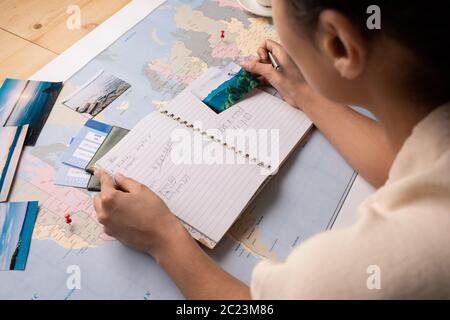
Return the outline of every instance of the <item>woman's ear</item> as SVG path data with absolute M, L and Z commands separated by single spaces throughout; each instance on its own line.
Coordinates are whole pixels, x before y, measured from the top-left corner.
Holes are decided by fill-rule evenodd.
M 341 77 L 348 79 L 354 79 L 362 74 L 366 65 L 367 49 L 366 44 L 360 31 L 353 25 L 349 19 L 337 11 L 333 10 L 325 10 L 319 15 L 318 28 L 318 39 L 323 51 Z

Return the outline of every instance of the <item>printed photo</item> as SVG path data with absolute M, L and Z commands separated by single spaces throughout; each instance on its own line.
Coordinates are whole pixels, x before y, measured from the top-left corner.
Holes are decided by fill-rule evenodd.
M 64 105 L 78 112 L 86 115 L 89 117 L 94 117 L 101 112 L 116 99 L 132 86 L 124 81 L 112 75 L 108 74 L 101 70 L 97 75 L 69 97 L 63 101 Z
M 207 97 L 203 101 L 205 104 L 218 114 L 233 106 L 259 85 L 259 81 L 251 74 L 243 69 L 241 69 L 235 74 L 231 75 L 231 78 L 209 93 Z
M 62 88 L 62 83 L 57 83 L 34 81 L 7 79 L 0 89 L 0 126 L 4 127 L 9 126 L 18 126 L 29 125 L 25 145 L 30 146 L 34 146 L 45 123 Z
M 17 165 L 20 157 L 27 132 L 28 125 L 15 127 L 0 127 L 0 202 L 3 202 L 7 200 L 9 192 L 14 176 Z
M 245 98 L 245 96 L 254 90 L 260 83 L 254 76 L 243 69 L 235 63 L 231 62 L 223 68 L 210 68 L 205 74 L 195 81 L 190 87 L 193 94 L 202 101 L 205 105 L 218 114 L 233 106 L 240 101 Z
M 0 203 L 0 270 L 24 270 L 26 265 L 33 230 L 38 210 L 38 201 L 31 201 L 29 202 L 20 202 Z

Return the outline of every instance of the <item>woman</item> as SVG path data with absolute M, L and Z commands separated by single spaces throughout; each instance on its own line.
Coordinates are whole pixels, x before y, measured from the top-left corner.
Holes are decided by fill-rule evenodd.
M 272 84 L 288 103 L 303 110 L 355 169 L 368 181 L 379 189 L 359 207 L 359 222 L 347 229 L 322 233 L 298 246 L 284 263 L 262 262 L 253 271 L 251 289 L 221 269 L 204 253 L 162 201 L 146 187 L 123 176 L 115 177 L 116 182 L 103 172 L 95 172 L 102 184 L 102 191 L 94 200 L 98 218 L 107 234 L 154 257 L 173 279 L 186 297 L 194 299 L 287 298 L 450 298 L 450 290 L 450 134 L 449 63 L 447 58 L 448 20 L 440 2 L 427 2 L 426 9 L 420 1 L 377 1 L 381 11 L 381 30 L 369 30 L 366 26 L 368 1 L 309 0 L 276 0 L 273 4 L 274 21 L 283 45 L 267 40 L 258 51 L 258 59 L 242 66 Z M 348 105 L 360 105 L 372 112 L 378 121 L 373 121 L 353 111 Z M 367 271 L 374 266 L 381 277 L 380 286 L 370 287 Z M 282 66 L 281 71 L 275 71 L 269 63 L 267 51 L 271 51 Z

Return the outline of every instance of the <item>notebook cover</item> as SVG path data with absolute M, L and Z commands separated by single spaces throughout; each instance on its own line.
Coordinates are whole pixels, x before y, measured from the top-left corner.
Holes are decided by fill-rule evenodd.
M 87 172 L 93 174 L 95 165 L 96 162 L 111 149 L 130 131 L 120 127 L 113 126 L 111 130 L 95 154 L 85 168 Z M 89 182 L 88 189 L 89 191 L 89 185 L 91 185 L 91 180 L 93 188 L 96 182 L 91 179 Z

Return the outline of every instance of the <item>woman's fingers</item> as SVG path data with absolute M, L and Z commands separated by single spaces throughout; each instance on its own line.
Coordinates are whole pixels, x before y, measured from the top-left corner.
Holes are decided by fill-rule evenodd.
M 130 178 L 124 176 L 120 174 L 116 174 L 118 175 L 115 175 L 115 179 L 117 187 L 126 192 L 137 192 L 141 189 L 142 185 L 138 182 Z
M 260 47 L 257 51 L 258 57 L 259 55 L 260 62 L 266 63 L 270 63 L 267 51 L 268 50 L 264 47 Z
M 265 49 L 271 52 L 277 51 L 283 48 L 279 43 L 270 39 L 266 39 L 264 42 L 263 47 L 267 48 Z
M 115 189 L 115 183 L 113 178 L 103 170 L 96 169 L 94 172 L 94 174 L 99 180 L 101 185 L 101 189 L 102 191 L 106 191 L 112 189 L 116 190 Z
M 270 58 L 269 60 L 268 52 L 272 52 L 275 56 L 280 54 L 282 51 L 283 47 L 278 43 L 272 40 L 268 39 L 266 39 L 257 50 L 257 53 L 260 59 L 260 62 L 270 63 Z
M 258 50 L 258 55 L 260 51 L 260 50 L 265 52 L 266 60 L 270 62 L 267 52 L 271 52 L 276 58 L 280 58 L 276 56 L 283 54 L 284 50 L 283 47 L 278 43 L 272 40 L 268 39 L 266 39 Z
M 274 76 L 273 75 L 274 70 L 271 64 L 263 63 L 262 63 L 257 60 L 254 60 L 249 62 L 243 63 L 241 65 L 245 70 L 249 72 L 263 77 L 267 79 L 269 79 Z

